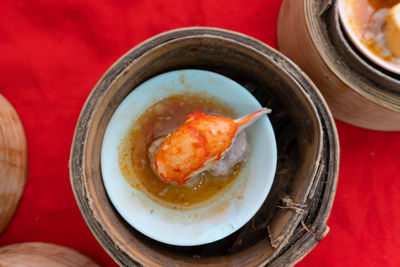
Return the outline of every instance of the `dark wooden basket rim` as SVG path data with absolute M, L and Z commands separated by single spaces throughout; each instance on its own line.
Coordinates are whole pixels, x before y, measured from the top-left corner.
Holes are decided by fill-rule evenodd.
M 262 263 L 278 266 L 283 262 L 290 265 L 298 261 L 312 249 L 327 232 L 326 222 L 332 206 L 335 193 L 338 175 L 338 163 L 339 149 L 337 133 L 332 116 L 322 96 L 307 76 L 289 60 L 274 49 L 248 36 L 230 31 L 215 28 L 194 27 L 174 30 L 156 36 L 133 48 L 112 65 L 108 71 L 104 74 L 96 85 L 88 98 L 81 112 L 77 125 L 72 143 L 69 167 L 72 186 L 76 200 L 87 224 L 97 239 L 112 257 L 120 264 L 135 264 L 124 252 L 114 245 L 112 238 L 105 232 L 93 212 L 90 201 L 86 196 L 87 189 L 83 180 L 85 176 L 82 172 L 84 168 L 90 168 L 90 166 L 85 166 L 82 156 L 86 147 L 86 135 L 90 126 L 86 124 L 90 119 L 91 114 L 96 108 L 93 100 L 95 93 L 100 94 L 121 75 L 125 75 L 124 68 L 133 62 L 150 48 L 174 39 L 185 38 L 196 36 L 223 38 L 234 40 L 263 55 L 271 61 L 285 67 L 281 70 L 298 85 L 311 100 L 320 118 L 324 139 L 322 146 L 323 154 L 318 170 L 321 175 L 320 179 L 314 181 L 313 188 L 320 187 L 321 191 L 319 203 L 312 214 L 301 214 L 291 234 L 286 237 L 287 242 L 281 244 L 280 249 L 274 253 L 274 257 Z M 300 219 L 309 215 L 312 227 L 305 232 Z M 136 255 L 139 261 L 143 263 L 145 259 L 140 259 L 140 255 Z M 313 199 L 313 192 L 308 198 Z

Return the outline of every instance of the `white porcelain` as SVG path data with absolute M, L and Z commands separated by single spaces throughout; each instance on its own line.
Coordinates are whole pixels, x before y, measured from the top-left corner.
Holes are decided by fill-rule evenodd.
M 362 2 L 358 0 L 338 0 L 338 10 L 340 21 L 347 35 L 351 41 L 361 53 L 374 63 L 379 66 L 387 70 L 400 75 L 400 64 L 396 64 L 388 61 L 370 51 L 360 40 L 359 35 L 357 31 L 362 31 L 355 25 L 351 25 L 350 21 L 355 14 L 353 16 L 354 8 L 361 8 L 359 7 L 354 7 L 355 4 L 362 5 Z
M 101 155 L 101 167 L 104 184 L 108 195 L 114 206 L 123 218 L 138 231 L 151 238 L 168 244 L 186 246 L 205 244 L 221 239 L 233 233 L 249 221 L 262 205 L 270 190 L 274 178 L 277 161 L 277 149 L 273 130 L 269 118 L 265 116 L 246 129 L 251 147 L 251 152 L 239 175 L 230 189 L 218 199 L 202 207 L 185 210 L 177 210 L 165 207 L 153 201 L 144 193 L 133 188 L 126 182 L 119 169 L 117 148 L 134 120 L 138 117 L 150 106 L 161 99 L 174 95 L 187 92 L 196 93 L 204 93 L 218 98 L 233 108 L 239 117 L 257 111 L 262 107 L 255 98 L 244 88 L 234 81 L 224 76 L 212 72 L 200 70 L 180 70 L 161 74 L 143 83 L 130 93 L 121 103 L 113 115 L 106 130 L 103 141 Z

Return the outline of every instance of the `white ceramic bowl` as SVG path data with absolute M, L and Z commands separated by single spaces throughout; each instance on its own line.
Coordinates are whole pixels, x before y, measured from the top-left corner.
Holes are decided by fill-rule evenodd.
M 361 30 L 360 26 L 355 23 L 352 24 L 350 21 L 353 21 L 351 17 L 358 16 L 354 9 L 363 7 L 358 7 L 355 5 L 363 5 L 363 1 L 355 0 L 338 0 L 338 9 L 340 21 L 347 35 L 351 41 L 362 54 L 374 63 L 379 66 L 387 70 L 400 75 L 400 64 L 396 64 L 386 60 L 370 51 L 360 40 L 359 33 Z
M 180 70 L 161 74 L 145 82 L 133 90 L 122 102 L 116 110 L 109 123 L 104 136 L 101 154 L 101 168 L 104 184 L 108 195 L 114 206 L 123 218 L 137 230 L 149 237 L 168 244 L 184 246 L 199 245 L 209 243 L 224 238 L 237 230 L 250 220 L 262 205 L 268 194 L 274 178 L 277 160 L 277 149 L 273 130 L 269 118 L 265 116 L 246 129 L 251 148 L 249 157 L 228 191 L 211 203 L 197 208 L 183 210 L 171 209 L 151 200 L 146 194 L 134 188 L 127 183 L 120 171 L 118 161 L 118 147 L 133 121 L 139 117 L 150 106 L 161 99 L 186 92 L 193 93 L 204 93 L 211 96 L 216 97 L 234 109 L 239 116 L 251 113 L 261 108 L 257 100 L 244 88 L 234 81 L 226 77 L 212 72 L 200 70 Z

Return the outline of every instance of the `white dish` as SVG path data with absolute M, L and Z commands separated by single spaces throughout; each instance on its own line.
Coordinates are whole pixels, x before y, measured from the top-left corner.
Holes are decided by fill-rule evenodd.
M 400 64 L 396 64 L 386 60 L 370 51 L 360 40 L 360 34 L 362 30 L 356 23 L 351 24 L 352 17 L 358 16 L 357 15 L 354 9 L 357 8 L 362 8 L 362 6 L 357 7 L 356 5 L 363 5 L 363 2 L 358 0 L 338 0 L 338 9 L 340 21 L 347 35 L 351 41 L 362 54 L 374 63 L 379 66 L 387 70 L 400 75 Z
M 145 235 L 158 241 L 173 245 L 187 246 L 204 244 L 219 240 L 233 233 L 250 220 L 262 205 L 268 195 L 274 178 L 277 160 L 276 142 L 271 124 L 267 116 L 265 116 L 246 129 L 251 148 L 249 158 L 228 191 L 208 205 L 187 210 L 171 209 L 151 200 L 146 194 L 130 186 L 121 173 L 118 162 L 118 146 L 134 120 L 138 118 L 148 107 L 161 99 L 174 95 L 185 93 L 203 93 L 218 98 L 235 110 L 239 117 L 260 109 L 261 105 L 246 89 L 234 81 L 226 77 L 212 72 L 199 70 L 181 70 L 161 74 L 141 84 L 124 99 L 114 113 L 109 123 L 104 136 L 101 153 L 101 170 L 106 191 L 112 203 L 121 216 L 133 227 Z

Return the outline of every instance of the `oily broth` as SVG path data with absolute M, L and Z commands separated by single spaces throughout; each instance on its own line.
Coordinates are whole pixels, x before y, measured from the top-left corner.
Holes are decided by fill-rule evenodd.
M 151 143 L 156 139 L 167 135 L 175 130 L 182 125 L 185 120 L 187 115 L 197 110 L 212 114 L 234 118 L 237 116 L 232 109 L 221 103 L 218 99 L 203 95 L 186 94 L 173 96 L 162 100 L 149 107 L 131 127 L 129 132 L 121 142 L 119 149 L 119 164 L 121 172 L 128 183 L 137 189 L 143 191 L 153 199 L 167 206 L 175 208 L 186 208 L 205 201 L 225 190 L 228 186 L 237 176 L 240 170 L 241 164 L 237 165 L 233 174 L 228 176 L 220 177 L 214 177 L 205 172 L 193 183 L 188 182 L 191 186 L 182 186 L 172 183 L 164 183 L 160 179 L 153 171 L 150 165 L 148 154 L 148 149 Z
M 390 8 L 396 4 L 400 2 L 399 0 L 368 0 L 368 4 L 376 10 L 383 8 Z

